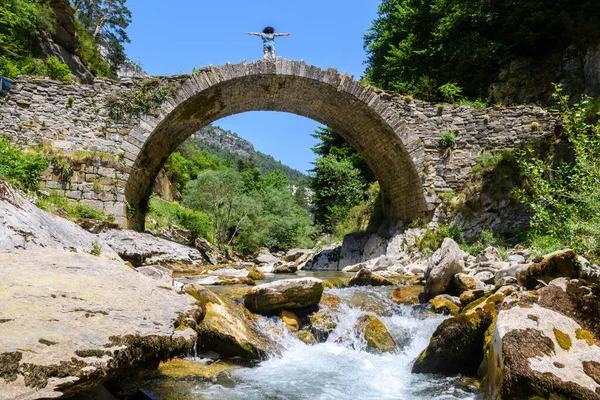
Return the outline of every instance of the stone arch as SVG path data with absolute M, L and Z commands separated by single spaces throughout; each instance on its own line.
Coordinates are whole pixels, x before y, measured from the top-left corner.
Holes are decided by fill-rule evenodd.
M 403 120 L 382 97 L 379 91 L 362 85 L 346 74 L 340 74 L 334 69 L 323 70 L 300 61 L 277 59 L 275 63 L 260 61 L 251 63 L 229 64 L 219 67 L 206 67 L 186 79 L 172 97 L 166 100 L 155 117 L 146 117 L 132 132 L 144 142 L 134 162 L 125 190 L 125 198 L 129 206 L 128 219 L 130 228 L 143 231 L 146 205 L 155 179 L 168 157 L 186 139 L 202 127 L 227 116 L 250 111 L 284 111 L 310 118 L 339 132 L 365 159 L 379 181 L 384 197 L 384 214 L 390 219 L 407 221 L 424 214 L 426 210 L 424 190 L 414 163 L 410 155 L 410 143 L 403 143 L 408 137 Z

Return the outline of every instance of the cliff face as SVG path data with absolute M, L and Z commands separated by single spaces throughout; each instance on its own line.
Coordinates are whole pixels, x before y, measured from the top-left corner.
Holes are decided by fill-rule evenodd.
M 41 31 L 38 40 L 39 52 L 46 58 L 53 56 L 68 66 L 74 76 L 84 83 L 89 84 L 93 82 L 94 78 L 91 72 L 85 66 L 76 54 L 78 42 L 75 25 L 75 13 L 68 0 L 51 0 L 50 5 L 53 9 L 56 22 L 55 33 L 50 33 Z
M 522 104 L 542 102 L 548 104 L 553 103 L 552 96 L 554 92 L 553 82 L 562 84 L 566 93 L 572 95 L 574 100 L 582 93 L 594 97 L 600 97 L 600 43 L 597 43 L 580 52 L 568 47 L 566 51 L 554 54 L 541 60 L 521 59 L 503 66 L 498 76 L 498 81 L 489 87 L 490 96 L 494 102 L 509 104 Z
M 215 146 L 233 154 L 246 158 L 252 156 L 256 156 L 257 153 L 252 143 L 240 137 L 235 134 L 216 126 L 208 126 L 191 136 L 195 139 L 211 147 Z

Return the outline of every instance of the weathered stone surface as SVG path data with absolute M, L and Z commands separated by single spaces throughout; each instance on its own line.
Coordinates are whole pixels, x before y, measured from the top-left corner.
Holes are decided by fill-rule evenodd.
M 419 296 L 423 291 L 423 287 L 419 286 L 402 286 L 395 289 L 392 293 L 392 300 L 397 303 L 404 304 L 419 304 Z
M 502 259 L 499 250 L 494 247 L 488 247 L 485 249 L 477 256 L 476 261 L 477 263 L 486 262 L 493 262 L 502 261 Z
M 157 237 L 150 234 L 137 232 L 128 230 L 111 230 L 113 231 L 103 232 L 98 236 L 121 256 L 124 260 L 129 261 L 135 266 L 150 265 L 160 265 L 171 267 L 177 264 L 191 265 L 196 264 L 201 265 L 204 261 L 203 254 L 194 247 L 184 245 Z
M 301 326 L 300 320 L 299 319 L 297 315 L 290 311 L 284 310 L 282 310 L 280 316 L 282 320 L 288 329 L 293 332 L 298 332 Z
M 464 267 L 463 253 L 456 242 L 449 238 L 445 238 L 441 246 L 431 257 L 428 262 L 427 269 L 424 276 L 426 281 L 424 291 L 425 298 L 429 299 L 445 292 L 450 284 L 454 275 L 461 272 Z
M 390 286 L 395 284 L 393 282 L 367 269 L 361 269 L 352 277 L 348 283 L 348 286 Z
M 202 317 L 202 312 L 194 304 L 194 299 L 176 292 L 118 262 L 81 253 L 46 248 L 42 249 L 0 252 L 0 322 L 0 399 L 33 399 L 58 397 L 62 394 L 71 395 L 98 385 L 115 376 L 139 368 L 157 366 L 158 362 L 188 351 L 196 340 L 196 332 L 185 326 L 194 326 Z
M 270 253 L 268 249 L 264 248 L 262 248 L 257 256 L 254 261 L 257 264 L 274 264 L 280 261 L 280 259 L 274 256 Z
M 198 345 L 201 350 L 214 351 L 225 357 L 239 357 L 251 359 L 262 359 L 278 351 L 277 345 L 255 325 L 251 314 L 240 304 L 236 303 L 230 299 L 220 296 L 199 285 L 192 284 L 184 286 L 183 290 L 196 298 L 206 308 L 206 314 L 202 322 L 198 324 Z
M 301 267 L 301 269 L 308 270 L 338 270 L 338 266 L 340 254 L 340 246 L 334 244 L 323 249 L 305 262 Z
M 554 252 L 544 256 L 542 259 L 530 265 L 524 270 L 519 270 L 517 277 L 519 284 L 529 289 L 532 289 L 539 285 L 540 281 L 547 283 L 556 278 L 562 277 L 573 278 L 578 278 L 581 272 L 581 266 L 574 251 L 570 249 L 565 249 Z
M 470 291 L 478 289 L 483 289 L 484 286 L 483 283 L 474 277 L 468 275 L 463 273 L 458 273 L 454 275 L 452 282 L 452 288 L 455 293 L 453 294 L 459 295 L 466 291 Z
M 298 269 L 297 266 L 291 263 L 284 263 L 286 264 L 276 265 L 273 269 L 273 273 L 276 274 L 292 274 L 296 273 Z
M 396 349 L 396 343 L 381 320 L 372 314 L 363 314 L 357 320 L 354 327 L 357 336 L 362 336 L 366 342 L 366 350 L 371 352 L 380 353 L 390 352 Z
M 119 256 L 103 240 L 81 228 L 75 223 L 53 215 L 38 208 L 20 194 L 12 189 L 6 182 L 0 179 L 0 250 L 48 248 L 53 249 L 62 249 L 79 253 L 91 254 L 96 245 L 102 257 L 116 260 L 120 260 Z
M 315 306 L 319 303 L 324 289 L 323 281 L 315 278 L 302 278 L 300 279 L 291 279 L 281 280 L 256 286 L 249 291 L 244 297 L 244 304 L 250 311 L 260 313 L 272 313 L 281 310 L 292 310 Z
M 589 370 L 589 366 L 600 363 L 600 348 L 595 343 L 596 337 L 586 331 L 574 320 L 554 311 L 533 304 L 527 307 L 517 307 L 501 311 L 498 316 L 488 357 L 487 394 L 490 398 L 527 398 L 531 396 L 539 396 L 543 398 L 560 398 L 595 399 L 600 398 L 597 390 L 600 386 L 594 373 Z M 588 343 L 588 338 L 592 338 L 592 344 Z
M 437 313 L 445 314 L 450 315 L 457 315 L 461 307 L 457 305 L 453 301 L 445 297 L 439 295 L 434 298 L 429 300 L 429 304 L 431 305 L 433 311 Z
M 480 309 L 473 312 L 445 320 L 435 330 L 428 346 L 415 361 L 412 369 L 412 373 L 439 373 L 444 374 L 475 373 L 484 355 L 483 346 L 485 333 L 493 320 L 493 313 L 487 309 Z

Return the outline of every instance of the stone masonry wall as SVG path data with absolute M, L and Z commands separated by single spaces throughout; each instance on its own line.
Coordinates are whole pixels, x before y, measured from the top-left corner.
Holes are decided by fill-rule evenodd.
M 157 126 L 156 118 L 144 117 L 117 123 L 109 118 L 106 102 L 109 97 L 134 88 L 134 83 L 130 78 L 116 82 L 98 78 L 93 85 L 64 84 L 44 79 L 20 78 L 15 83 L 9 95 L 0 101 L 0 133 L 23 148 L 49 145 L 57 153 L 72 154 L 74 171 L 69 180 L 62 179 L 56 170 L 46 172 L 41 187 L 50 190 L 58 190 L 69 198 L 91 204 L 115 216 L 118 223 L 124 225 L 126 220 L 125 189 L 135 161 L 148 136 Z M 467 106 L 456 107 L 448 104 L 432 104 L 410 99 L 392 92 L 372 91 L 379 100 L 393 110 L 400 122 L 397 130 L 419 174 L 429 211 L 433 211 L 440 201 L 438 196 L 440 192 L 460 189 L 472 166 L 484 152 L 513 147 L 552 132 L 556 126 L 556 115 L 538 107 L 472 109 Z M 457 141 L 454 149 L 442 149 L 439 143 L 441 135 L 448 131 L 454 131 Z M 361 148 L 364 157 L 369 160 L 370 148 Z M 172 108 L 177 106 L 176 98 L 168 101 Z M 374 99 L 369 97 L 369 104 L 374 104 Z

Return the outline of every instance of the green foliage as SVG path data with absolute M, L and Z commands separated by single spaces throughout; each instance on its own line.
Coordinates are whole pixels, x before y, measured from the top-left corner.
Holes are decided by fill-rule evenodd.
M 451 238 L 460 245 L 465 244 L 462 232 L 462 227 L 459 225 L 448 225 L 446 224 L 439 227 L 427 229 L 422 236 L 416 243 L 418 247 L 424 254 L 429 255 L 433 254 L 441 245 L 444 239 L 447 237 Z
M 58 193 L 52 193 L 47 197 L 39 197 L 36 203 L 37 206 L 42 209 L 72 220 L 83 219 L 93 219 L 111 222 L 110 219 L 114 220 L 114 216 L 106 216 L 103 211 L 91 205 L 81 202 L 71 200 Z
M 455 100 L 459 98 L 459 97 L 462 92 L 462 88 L 455 83 L 446 83 L 438 88 L 442 95 L 445 101 L 452 103 L 455 103 Z
M 540 65 L 553 54 L 563 54 L 568 47 L 575 54 L 600 40 L 600 32 L 597 28 L 597 22 L 600 18 L 600 9 L 595 1 L 585 0 L 574 3 L 570 0 L 542 1 L 537 0 L 507 1 L 467 0 L 382 0 L 378 10 L 378 14 L 365 38 L 365 48 L 368 54 L 366 81 L 379 87 L 413 95 L 424 100 L 441 100 L 444 95 L 438 88 L 448 81 L 463 89 L 463 94 L 469 98 L 486 98 L 488 87 L 496 80 L 501 67 L 517 59 L 529 60 L 533 65 Z
M 48 168 L 48 160 L 43 156 L 35 154 L 27 154 L 22 152 L 19 148 L 12 144 L 6 139 L 0 137 L 0 175 L 6 180 L 16 187 L 27 190 L 32 191 L 36 190 L 42 173 Z
M 263 177 L 253 174 L 243 176 L 250 171 L 240 172 L 230 168 L 222 170 L 206 170 L 200 173 L 196 179 L 187 183 L 184 193 L 184 204 L 192 209 L 204 212 L 210 215 L 217 245 L 223 249 L 232 245 L 239 251 L 246 253 L 253 253 L 261 247 L 267 247 L 274 250 L 286 250 L 293 247 L 311 244 L 308 238 L 312 233 L 311 218 L 305 210 L 298 206 L 290 189 L 287 179 L 282 172 L 273 172 Z
M 150 78 L 142 81 L 135 81 L 135 89 L 129 92 L 122 93 L 119 97 L 111 97 L 107 98 L 107 107 L 109 112 L 109 116 L 115 121 L 119 121 L 124 118 L 134 118 L 145 114 L 150 115 L 156 115 L 157 110 L 167 97 L 176 91 L 179 87 L 179 83 L 163 80 L 156 78 Z
M 110 68 L 109 64 L 104 60 L 96 43 L 87 29 L 81 23 L 77 17 L 75 23 L 78 41 L 78 46 L 77 51 L 81 60 L 94 75 L 100 77 L 115 78 L 116 76 Z
M 447 131 L 442 134 L 440 138 L 440 146 L 444 149 L 449 149 L 455 147 L 456 143 L 456 137 L 453 131 Z
M 156 197 L 151 197 L 149 204 L 149 210 L 147 215 L 148 221 L 145 227 L 154 233 L 160 233 L 161 229 L 170 227 L 176 225 L 188 230 L 192 233 L 193 239 L 200 237 L 207 239 L 211 242 L 214 241 L 214 234 L 211 220 L 209 216 L 205 213 L 184 207 L 175 202 L 171 203 Z
M 316 160 L 315 167 L 313 171 L 312 188 L 314 190 L 313 203 L 313 209 L 315 221 L 323 226 L 324 232 L 333 232 L 335 226 L 345 218 L 351 208 L 357 205 L 366 198 L 367 189 L 367 184 L 362 177 L 360 170 L 354 167 L 350 161 L 346 159 L 339 161 L 335 155 L 327 155 Z
M 69 69 L 67 65 L 59 61 L 55 56 L 52 56 L 46 60 L 45 65 L 47 72 L 47 76 L 51 79 L 57 80 L 63 82 L 72 82 L 73 80 Z
M 380 190 L 378 182 L 374 182 L 369 186 L 368 193 L 368 198 L 357 205 L 349 209 L 347 213 L 335 226 L 333 230 L 336 240 L 341 241 L 345 235 L 361 231 L 367 231 L 369 227 L 369 223 L 373 220 L 382 217 L 383 210 L 379 206 L 381 203 Z
M 71 159 L 67 157 L 56 157 L 52 159 L 52 163 L 53 171 L 59 175 L 60 179 L 64 182 L 70 182 L 72 176 L 74 172 L 74 167 L 73 163 Z
M 586 120 L 587 109 L 594 104 L 584 95 L 581 102 L 569 107 L 569 96 L 563 96 L 561 86 L 557 86 L 555 96 L 562 110 L 563 130 L 562 135 L 569 145 L 573 155 L 568 159 L 559 161 L 549 160 L 534 149 L 524 149 L 518 155 L 517 161 L 526 180 L 527 188 L 516 191 L 519 198 L 532 212 L 530 237 L 531 243 L 542 243 L 553 248 L 555 244 L 560 243 L 592 258 L 598 258 L 600 254 L 600 183 L 600 123 L 597 118 Z
M 92 243 L 92 247 L 91 254 L 96 256 L 100 256 L 101 254 L 101 249 L 97 241 L 95 241 Z
M 71 4 L 76 10 L 77 18 L 88 34 L 84 42 L 89 42 L 90 37 L 95 43 L 97 48 L 102 46 L 107 52 L 106 57 L 111 70 L 112 75 L 115 75 L 119 68 L 126 59 L 123 44 L 130 42 L 126 29 L 131 22 L 131 13 L 125 4 L 125 0 L 71 0 Z M 92 65 L 96 68 L 101 68 L 102 73 L 105 73 L 104 67 L 94 61 Z M 90 52 L 86 52 L 87 56 L 92 56 Z

